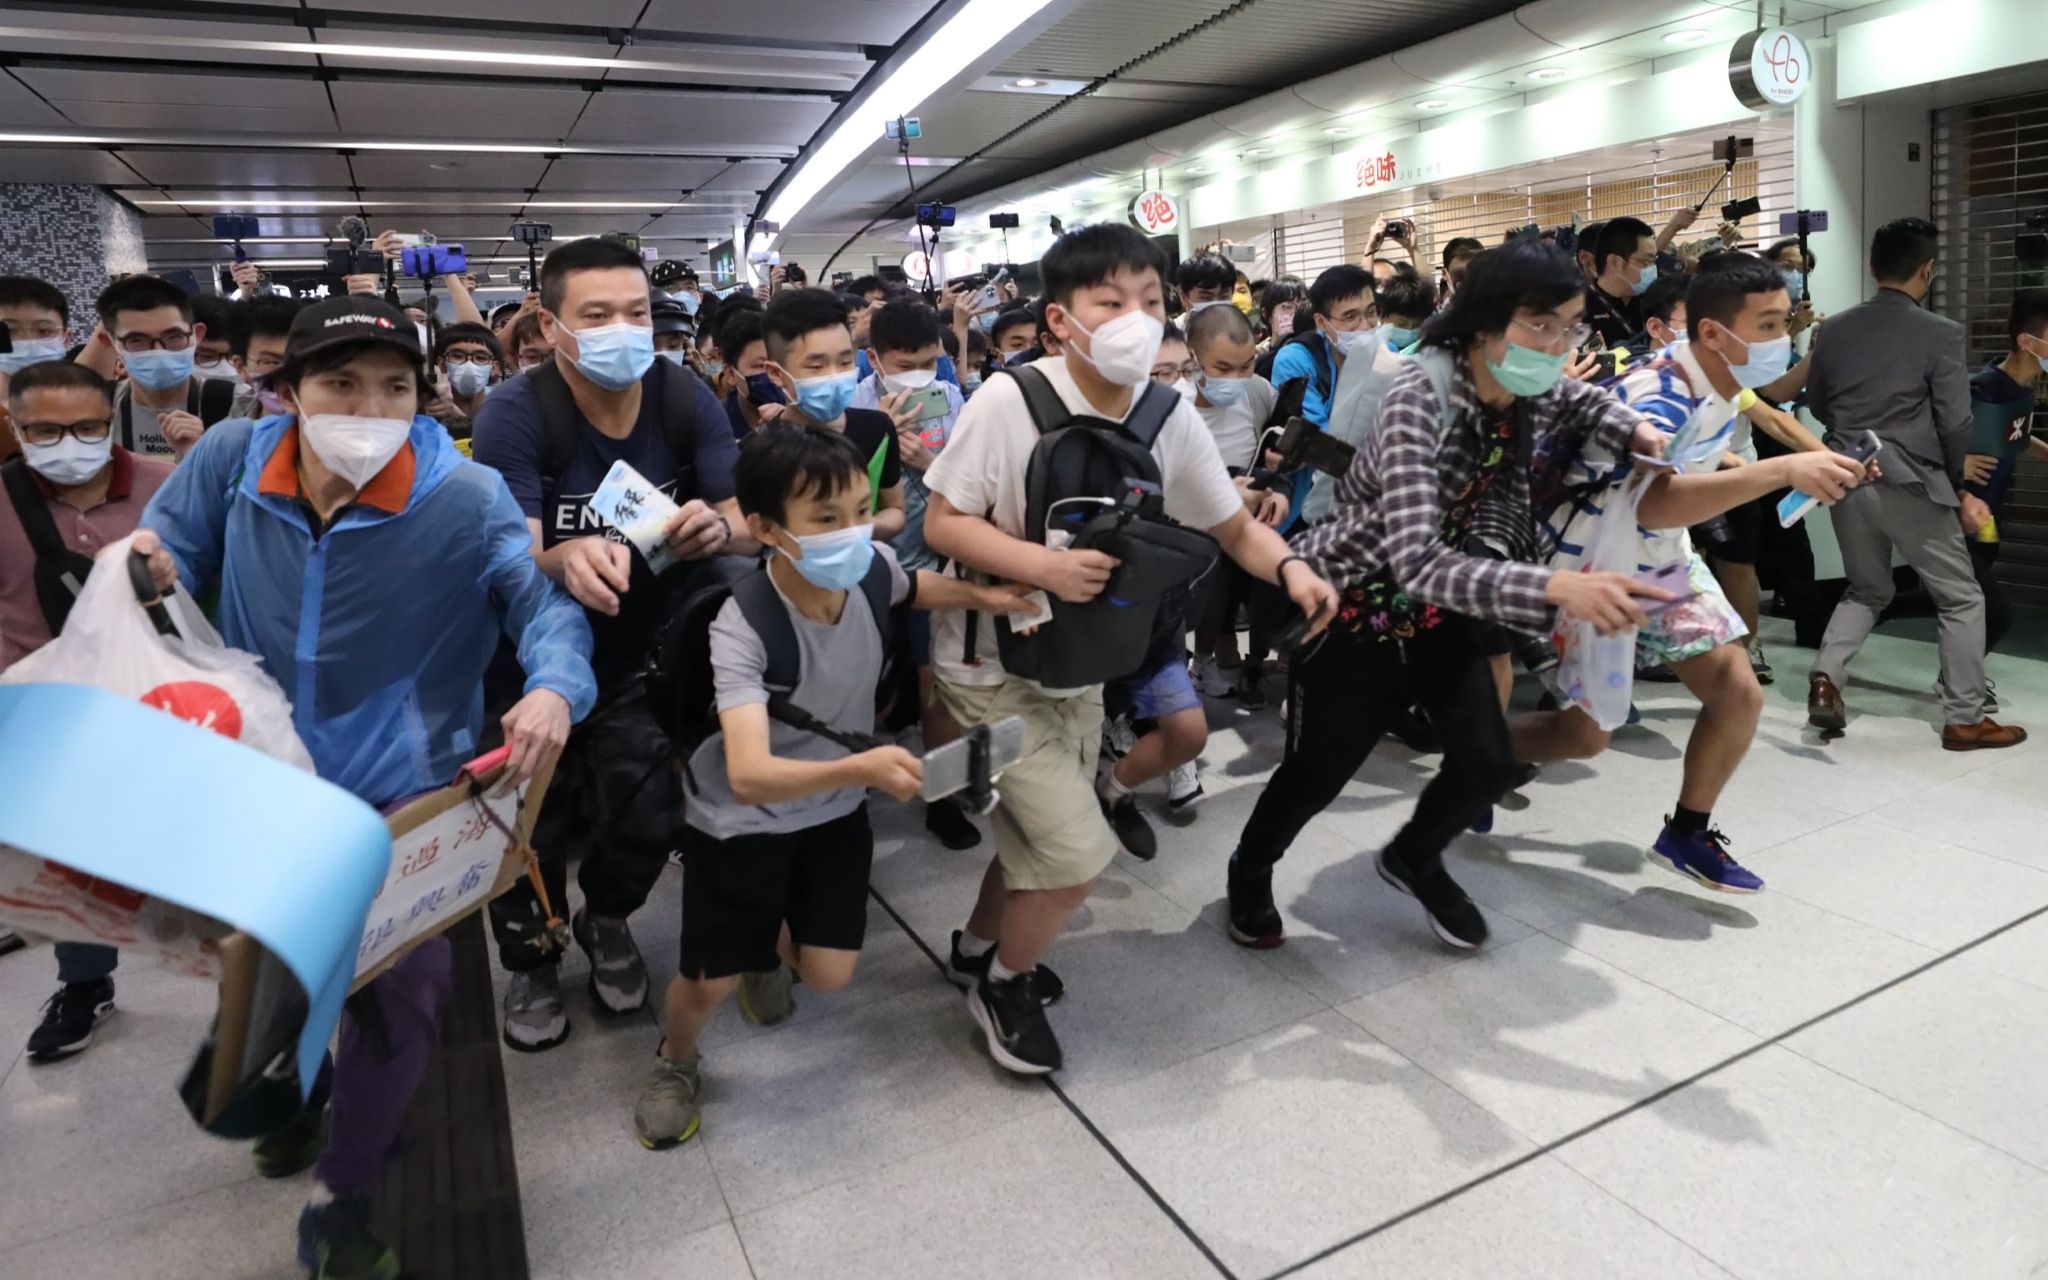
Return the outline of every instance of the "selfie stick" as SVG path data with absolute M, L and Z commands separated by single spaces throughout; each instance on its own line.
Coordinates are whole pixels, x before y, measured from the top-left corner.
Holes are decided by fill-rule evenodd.
M 1739 142 L 1736 136 L 1731 135 L 1727 140 L 1728 157 L 1724 162 L 1724 170 L 1698 204 L 1693 207 L 1693 211 L 1696 215 L 1701 212 L 1720 187 L 1735 170 L 1739 151 Z

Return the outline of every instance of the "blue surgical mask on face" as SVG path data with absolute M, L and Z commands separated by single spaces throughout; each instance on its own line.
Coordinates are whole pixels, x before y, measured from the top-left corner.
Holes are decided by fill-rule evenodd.
M 795 381 L 798 394 L 797 407 L 802 414 L 814 423 L 823 424 L 834 422 L 844 414 L 858 386 L 858 376 L 853 370 L 845 373 Z
M 1217 378 L 1204 375 L 1200 384 L 1201 395 L 1214 407 L 1229 407 L 1242 402 L 1247 394 L 1248 378 Z
M 652 366 L 655 358 L 652 326 L 627 323 L 616 323 L 571 332 L 577 351 L 575 363 L 578 370 L 598 386 L 615 391 L 624 390 L 640 380 Z
M 1758 388 L 1776 380 L 1789 370 L 1792 356 L 1791 339 L 1788 334 L 1774 339 L 1753 341 L 1747 344 L 1747 357 L 1743 363 L 1728 362 L 1730 373 L 1741 386 L 1752 389 Z
M 1551 390 L 1561 378 L 1567 359 L 1566 353 L 1547 354 L 1509 342 L 1500 363 L 1488 358 L 1485 363 L 1488 371 L 1503 389 L 1516 396 L 1539 396 Z
M 801 553 L 800 558 L 786 556 L 797 571 L 812 585 L 828 590 L 847 590 L 859 585 L 866 575 L 874 557 L 872 524 L 862 524 L 827 533 L 801 536 L 791 534 Z
M 1631 287 L 1634 295 L 1639 296 L 1645 293 L 1658 279 L 1659 271 L 1657 264 L 1653 262 L 1643 268 L 1638 278 Z
M 185 383 L 193 376 L 195 363 L 195 350 L 189 347 L 181 351 L 153 350 L 123 354 L 123 361 L 131 379 L 147 389 L 160 391 L 172 389 Z
M 1384 326 L 1388 351 L 1403 352 L 1416 344 L 1420 337 L 1420 330 L 1400 327 L 1389 324 Z
M 1806 286 L 1804 272 L 1796 270 L 1782 272 L 1787 289 L 1795 305 L 1804 299 Z
M 31 364 L 61 359 L 66 349 L 65 338 L 60 336 L 49 338 L 15 338 L 12 353 L 0 353 L 0 374 L 12 375 Z

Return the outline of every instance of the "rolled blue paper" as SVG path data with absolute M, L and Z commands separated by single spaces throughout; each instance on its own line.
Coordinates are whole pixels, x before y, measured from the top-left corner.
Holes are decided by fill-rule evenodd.
M 174 716 L 104 690 L 71 684 L 0 685 L 0 776 L 8 780 L 0 802 L 0 843 L 209 916 L 250 935 L 282 962 L 307 993 L 309 1013 L 297 1044 L 301 1090 L 310 1089 L 352 982 L 367 909 L 388 875 L 390 830 L 378 812 L 340 787 Z

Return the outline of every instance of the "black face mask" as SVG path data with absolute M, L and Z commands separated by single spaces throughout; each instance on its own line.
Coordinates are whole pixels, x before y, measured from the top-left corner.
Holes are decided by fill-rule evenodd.
M 747 399 L 756 406 L 773 404 L 778 405 L 788 404 L 788 399 L 769 374 L 761 373 L 745 378 Z

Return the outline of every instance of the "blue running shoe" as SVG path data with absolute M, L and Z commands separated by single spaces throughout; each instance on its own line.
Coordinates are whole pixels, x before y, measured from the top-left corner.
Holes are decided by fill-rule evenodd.
M 1717 891 L 1743 894 L 1760 892 L 1764 881 L 1734 861 L 1724 848 L 1727 838 L 1715 828 L 1688 835 L 1675 832 L 1668 820 L 1648 856 L 1678 874 Z

